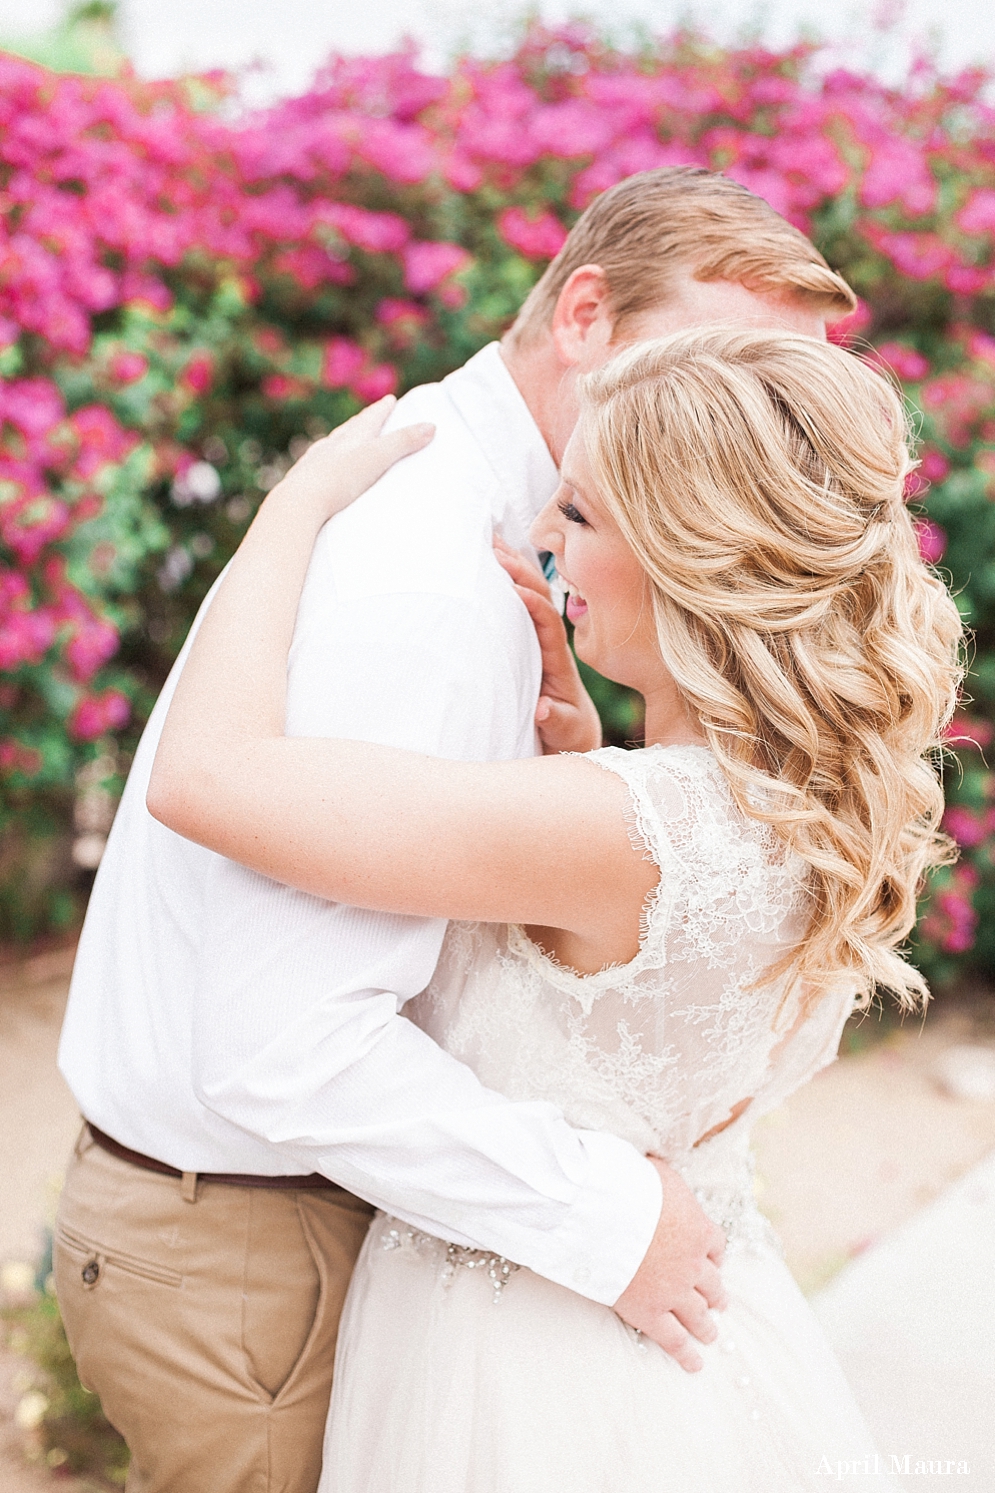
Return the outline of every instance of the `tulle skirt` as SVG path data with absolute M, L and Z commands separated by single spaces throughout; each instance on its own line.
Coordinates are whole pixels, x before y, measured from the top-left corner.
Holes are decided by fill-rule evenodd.
M 477 1269 L 464 1268 L 470 1257 L 377 1216 L 358 1262 L 342 1319 L 320 1493 L 798 1493 L 825 1490 L 835 1478 L 849 1488 L 895 1489 L 826 1338 L 772 1242 L 731 1243 L 722 1269 L 731 1305 L 716 1317 L 720 1339 L 702 1350 L 706 1368 L 691 1376 L 605 1308 L 520 1268 L 503 1277 L 501 1267 L 479 1256 Z

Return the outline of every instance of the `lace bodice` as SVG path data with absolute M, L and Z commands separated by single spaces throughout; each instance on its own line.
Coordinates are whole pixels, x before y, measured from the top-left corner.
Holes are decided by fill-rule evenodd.
M 715 1150 L 741 1149 L 754 1117 L 771 1108 L 833 1058 L 854 995 L 844 988 L 822 998 L 812 1013 L 801 1019 L 797 998 L 786 1000 L 783 981 L 754 988 L 759 977 L 797 941 L 804 929 L 804 870 L 770 828 L 741 814 L 714 754 L 705 748 L 679 745 L 628 752 L 611 747 L 588 754 L 592 761 L 622 777 L 630 790 L 632 839 L 660 868 L 660 881 L 644 912 L 639 951 L 632 962 L 581 976 L 555 963 L 516 926 L 450 924 L 433 982 L 405 1012 L 487 1084 L 516 1100 L 552 1101 L 577 1128 L 607 1130 L 668 1159 L 691 1179 L 707 1181 Z M 695 1144 L 748 1098 L 751 1104 L 715 1141 Z

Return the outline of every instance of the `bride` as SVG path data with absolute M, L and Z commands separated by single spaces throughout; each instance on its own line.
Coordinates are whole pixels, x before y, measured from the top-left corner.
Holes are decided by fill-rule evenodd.
M 714 328 L 633 346 L 588 379 L 558 492 L 534 524 L 533 543 L 556 556 L 579 657 L 645 697 L 646 748 L 557 755 L 552 710 L 540 759 L 462 764 L 357 742 L 283 737 L 286 659 L 310 551 L 319 529 L 397 459 L 430 440 L 430 427 L 377 436 L 389 405 L 376 406 L 313 447 L 265 501 L 201 627 L 172 705 L 149 788 L 149 810 L 176 831 L 268 876 L 337 902 L 453 919 L 432 984 L 406 1012 L 491 1086 L 519 1100 L 556 1104 L 576 1127 L 610 1130 L 679 1169 L 729 1240 L 723 1270 L 729 1304 L 700 1357 L 674 1316 L 643 1337 L 623 1294 L 613 1311 L 488 1253 L 445 1243 L 378 1215 L 358 1261 L 342 1323 L 321 1488 L 327 1493 L 782 1493 L 823 1487 L 830 1468 L 881 1488 L 869 1435 L 838 1366 L 752 1198 L 749 1125 L 830 1060 L 853 1004 L 887 989 L 906 1007 L 926 996 L 921 978 L 895 951 L 911 929 L 921 875 L 948 853 L 936 826 L 943 806 L 933 758 L 959 683 L 960 620 L 947 592 L 921 561 L 902 489 L 910 464 L 903 410 L 890 386 L 855 356 L 800 335 Z M 497 551 L 539 629 L 547 676 L 583 707 L 561 624 L 538 578 L 519 557 Z

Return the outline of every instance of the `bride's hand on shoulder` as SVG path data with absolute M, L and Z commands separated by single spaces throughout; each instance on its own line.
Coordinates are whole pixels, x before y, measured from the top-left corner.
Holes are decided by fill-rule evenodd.
M 384 475 L 397 461 L 424 448 L 434 436 L 435 427 L 425 422 L 381 433 L 397 402 L 392 394 L 369 406 L 311 445 L 269 494 L 267 503 L 284 511 L 296 512 L 322 524 L 349 506 Z
M 532 620 L 540 646 L 542 658 L 542 680 L 535 720 L 545 756 L 569 751 L 586 752 L 602 746 L 602 727 L 596 708 L 583 684 L 561 615 L 553 602 L 549 586 L 539 570 L 495 535 L 494 546 L 496 557 L 510 577 Z

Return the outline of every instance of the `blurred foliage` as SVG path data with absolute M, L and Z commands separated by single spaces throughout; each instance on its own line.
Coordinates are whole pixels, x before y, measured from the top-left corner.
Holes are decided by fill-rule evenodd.
M 576 217 L 596 193 L 635 170 L 684 163 L 728 171 L 808 232 L 864 298 L 840 336 L 869 343 L 907 387 L 924 440 L 920 505 L 924 554 L 948 570 L 976 639 L 971 699 L 949 773 L 950 827 L 965 852 L 960 865 L 936 878 L 925 906 L 917 954 L 939 982 L 970 966 L 991 970 L 995 961 L 995 782 L 983 759 L 995 706 L 995 120 L 980 70 L 942 78 L 920 63 L 902 88 L 814 66 L 811 49 L 719 48 L 685 31 L 621 52 L 588 27 L 530 28 L 505 60 L 461 58 L 444 77 L 421 72 L 411 54 L 331 61 L 308 93 L 251 116 L 240 116 L 221 76 L 151 84 L 128 77 L 62 75 L 0 55 L 0 229 L 7 251 L 0 291 L 0 932 L 24 937 L 77 920 L 139 732 L 196 610 L 257 508 L 304 445 L 380 394 L 443 376 L 504 329 Z M 590 680 L 612 741 L 639 739 L 639 703 L 605 681 Z M 77 9 L 72 26 L 107 25 L 107 7 Z
M 8 1347 L 37 1366 L 30 1392 L 35 1402 L 27 1449 L 30 1456 L 61 1475 L 74 1474 L 85 1477 L 89 1487 L 113 1489 L 124 1487 L 129 1457 L 123 1440 L 102 1414 L 99 1398 L 80 1385 L 55 1298 L 51 1274 L 51 1248 L 50 1244 L 39 1272 L 35 1297 L 29 1303 L 5 1308 L 0 1315 Z

